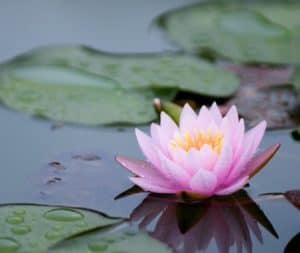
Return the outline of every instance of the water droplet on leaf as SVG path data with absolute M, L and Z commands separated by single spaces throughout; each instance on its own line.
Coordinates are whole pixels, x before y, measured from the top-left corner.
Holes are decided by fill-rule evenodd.
M 17 252 L 18 248 L 20 247 L 19 243 L 15 240 L 11 238 L 6 238 L 2 237 L 2 239 L 0 236 L 0 252 L 3 253 L 12 253 Z
M 108 245 L 104 242 L 94 242 L 96 243 L 91 243 L 88 247 L 90 251 L 95 252 L 104 252 L 108 247 Z
M 54 240 L 59 239 L 63 237 L 63 234 L 60 232 L 54 232 L 50 231 L 52 232 L 48 232 L 45 234 L 45 238 L 49 240 Z
M 24 216 L 26 213 L 27 212 L 23 209 L 17 209 L 19 210 L 15 210 L 13 213 L 14 215 L 19 216 Z
M 31 232 L 31 228 L 29 226 L 25 225 L 18 225 L 20 226 L 12 227 L 11 229 L 12 233 L 16 234 L 17 235 L 23 235 L 28 233 Z
M 8 218 L 7 216 L 6 222 L 10 224 L 20 224 L 24 222 L 24 218 L 19 216 L 9 216 Z
M 70 209 L 62 208 L 58 208 L 60 209 L 54 209 L 49 211 L 44 214 L 44 217 L 49 220 L 59 221 L 66 222 L 74 221 L 83 219 L 85 217 L 80 212 Z

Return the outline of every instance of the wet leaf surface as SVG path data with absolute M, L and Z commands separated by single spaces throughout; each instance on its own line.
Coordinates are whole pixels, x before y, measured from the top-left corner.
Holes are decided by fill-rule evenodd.
M 118 218 L 111 218 L 99 212 L 86 209 L 82 209 L 56 206 L 48 206 L 24 204 L 10 204 L 8 205 L 0 205 L 0 252 L 5 253 L 25 252 L 38 253 L 45 252 L 49 246 L 66 237 L 84 230 L 90 229 L 96 226 L 106 226 L 114 224 L 121 220 Z
M 50 46 L 31 51 L 15 58 L 8 62 L 1 65 L 0 72 L 0 100 L 6 105 L 14 109 L 26 112 L 36 116 L 49 118 L 58 122 L 68 122 L 92 125 L 120 123 L 145 123 L 155 119 L 155 113 L 151 102 L 155 97 L 170 100 L 174 98 L 178 89 L 203 94 L 219 97 L 230 96 L 239 86 L 239 81 L 234 75 L 192 56 L 180 54 L 147 54 L 133 55 L 109 54 L 81 46 Z
M 151 237 L 146 233 L 138 231 L 134 228 L 121 224 L 121 226 L 113 227 L 105 229 L 98 228 L 96 231 L 88 231 L 62 241 L 54 247 L 49 249 L 47 252 L 52 253 L 69 253 L 96 252 L 103 252 L 112 253 L 116 252 L 133 253 L 138 253 L 142 252 L 149 253 L 153 252 L 162 253 L 171 253 L 172 251 L 165 245 L 154 238 Z
M 298 15 L 300 6 L 298 1 L 284 1 L 280 0 L 266 1 L 241 1 L 235 0 L 223 1 L 215 1 L 213 0 L 168 12 L 159 17 L 158 21 L 159 25 L 163 27 L 171 39 L 186 50 L 193 52 L 197 52 L 203 55 L 222 57 L 241 62 L 279 63 L 300 63 L 300 58 L 299 50 L 300 40 L 299 24 L 300 20 Z

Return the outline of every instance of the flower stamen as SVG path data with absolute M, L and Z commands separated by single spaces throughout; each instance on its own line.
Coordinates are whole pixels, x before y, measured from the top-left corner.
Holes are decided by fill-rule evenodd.
M 213 131 L 209 129 L 205 130 L 207 131 L 201 130 L 197 130 L 197 129 L 192 132 L 184 131 L 181 135 L 177 132 L 172 140 L 171 139 L 170 146 L 173 148 L 181 148 L 187 152 L 188 151 L 193 148 L 200 150 L 205 144 L 209 145 L 216 153 L 220 153 L 222 147 L 223 141 L 223 133 L 220 131 Z

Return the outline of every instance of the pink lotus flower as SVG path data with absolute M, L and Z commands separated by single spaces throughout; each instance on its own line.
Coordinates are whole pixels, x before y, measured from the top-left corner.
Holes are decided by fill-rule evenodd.
M 116 159 L 136 176 L 130 177 L 131 181 L 146 191 L 161 193 L 175 193 L 186 192 L 195 194 L 199 197 L 206 198 L 215 195 L 228 195 L 244 187 L 248 180 L 262 168 L 271 158 L 279 148 L 279 144 L 275 144 L 260 154 L 255 154 L 266 129 L 266 122 L 264 121 L 245 133 L 244 119 L 239 119 L 236 107 L 234 105 L 223 118 L 215 102 L 209 109 L 203 105 L 197 115 L 187 103 L 184 107 L 180 116 L 179 126 L 165 113 L 161 112 L 160 125 L 151 123 L 151 138 L 136 128 L 136 134 L 139 145 L 148 161 L 140 161 L 120 156 Z

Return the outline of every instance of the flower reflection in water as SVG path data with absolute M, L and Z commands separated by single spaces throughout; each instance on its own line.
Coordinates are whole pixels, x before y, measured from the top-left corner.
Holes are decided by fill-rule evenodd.
M 140 229 L 147 230 L 151 236 L 167 244 L 177 253 L 194 253 L 206 250 L 213 239 L 215 240 L 219 253 L 227 253 L 234 244 L 238 252 L 242 253 L 244 248 L 247 253 L 252 253 L 252 240 L 253 234 L 260 243 L 264 243 L 259 224 L 267 230 L 278 239 L 278 235 L 270 222 L 258 205 L 249 197 L 245 191 L 241 191 L 235 194 L 225 197 L 208 199 L 198 203 L 185 203 L 174 201 L 151 194 L 147 196 L 141 204 L 135 208 L 130 217 L 133 222 L 137 222 Z

